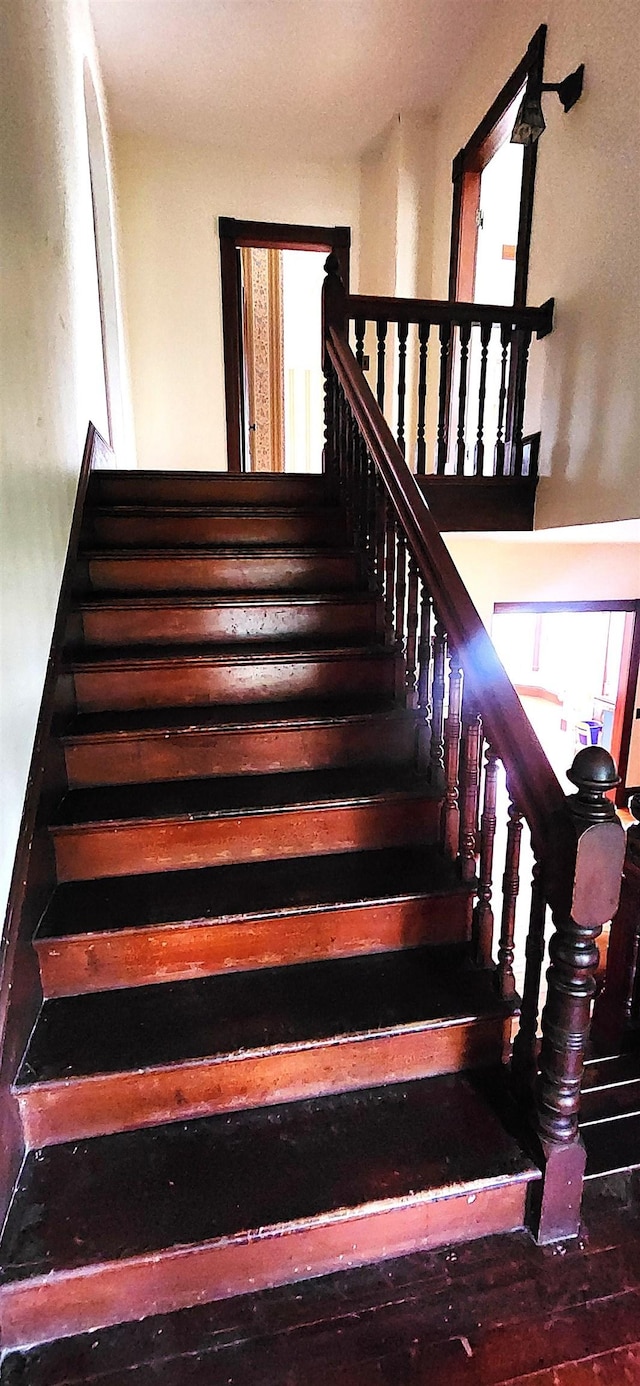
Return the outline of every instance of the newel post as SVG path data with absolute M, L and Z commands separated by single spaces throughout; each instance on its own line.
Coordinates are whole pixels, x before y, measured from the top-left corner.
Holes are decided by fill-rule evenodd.
M 617 908 L 625 848 L 624 830 L 606 793 L 618 783 L 615 765 L 607 751 L 596 746 L 579 751 L 567 776 L 578 789 L 552 821 L 545 875 L 547 896 L 552 907 L 555 932 L 551 940 L 547 998 L 542 1017 L 542 1042 L 536 1096 L 536 1124 L 543 1157 L 543 1182 L 533 1214 L 533 1227 L 540 1243 L 578 1235 L 586 1153 L 577 1127 L 585 1047 L 588 1039 L 598 957 L 596 939 Z
M 325 278 L 323 282 L 321 307 L 322 327 L 321 357 L 324 376 L 324 407 L 325 441 L 323 457 L 323 469 L 325 473 L 335 474 L 338 463 L 338 399 L 336 378 L 326 347 L 330 328 L 342 336 L 346 336 L 347 322 L 347 299 L 345 287 L 340 274 L 340 264 L 337 256 L 333 250 L 324 262 Z

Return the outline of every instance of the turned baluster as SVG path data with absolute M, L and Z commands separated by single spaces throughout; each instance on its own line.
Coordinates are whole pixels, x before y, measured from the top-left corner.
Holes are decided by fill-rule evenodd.
M 395 576 L 396 560 L 395 546 L 396 542 L 396 527 L 391 503 L 387 502 L 386 509 L 386 540 L 385 563 L 385 599 L 384 608 L 385 634 L 387 642 L 391 644 L 394 642 Z
M 460 769 L 460 830 L 459 845 L 460 871 L 462 879 L 467 882 L 474 879 L 476 872 L 476 857 L 482 727 L 480 716 L 474 707 L 463 709 L 463 718 Z
M 486 399 L 486 385 L 488 358 L 488 351 L 493 323 L 481 323 L 480 333 L 481 349 L 481 362 L 480 366 L 477 438 L 475 447 L 474 468 L 476 475 L 482 475 L 484 471 L 484 455 L 485 451 L 484 438 L 484 422 Z
M 471 331 L 471 323 L 462 323 L 459 329 L 460 355 L 457 432 L 457 457 L 456 470 L 458 475 L 464 475 L 466 452 L 465 434 L 466 420 L 466 404 L 469 346 Z
M 397 330 L 398 334 L 398 355 L 399 359 L 398 380 L 398 405 L 397 428 L 397 443 L 404 457 L 405 453 L 405 406 L 406 384 L 406 359 L 407 349 L 408 323 L 399 322 Z
M 386 339 L 388 324 L 386 320 L 378 319 L 376 324 L 377 342 L 377 386 L 376 391 L 379 408 L 383 411 L 384 407 L 385 387 L 385 377 Z
M 523 432 L 528 358 L 532 335 L 532 329 L 520 329 L 517 335 L 518 347 L 516 359 L 516 371 L 515 390 L 509 450 L 509 460 L 508 473 L 514 475 L 521 475 L 523 458 Z
M 515 980 L 513 968 L 516 907 L 520 881 L 519 870 L 522 829 L 522 814 L 516 803 L 510 797 L 505 867 L 502 883 L 503 894 L 500 937 L 499 942 L 496 981 L 499 994 L 506 999 L 515 995 Z
M 420 712 L 417 735 L 417 760 L 421 768 L 425 765 L 427 745 L 427 728 L 430 736 L 431 711 L 429 699 L 429 688 L 431 653 L 431 601 L 425 585 L 421 581 L 420 623 L 418 645 L 418 667 L 417 706 Z
M 636 821 L 627 831 L 624 876 L 619 907 L 611 925 L 608 947 L 604 988 L 595 1002 L 592 1027 L 592 1034 L 597 1044 L 607 1052 L 619 1050 L 637 1027 L 640 1020 L 638 1013 L 638 999 L 640 956 L 640 823 Z M 640 819 L 640 792 L 636 792 L 629 797 L 628 807 L 635 820 Z
M 426 471 L 426 443 L 425 436 L 426 414 L 428 345 L 430 326 L 429 322 L 421 322 L 418 327 L 419 349 L 418 403 L 417 424 L 416 465 L 417 474 L 424 475 Z
M 439 330 L 440 350 L 440 370 L 437 445 L 436 454 L 436 472 L 443 475 L 446 469 L 448 446 L 448 409 L 449 375 L 448 365 L 451 334 L 451 323 L 447 321 L 442 323 Z
M 354 324 L 356 343 L 356 359 L 360 368 L 364 370 L 364 344 L 366 329 L 366 320 L 361 317 L 357 317 Z
M 441 842 L 445 854 L 453 860 L 457 855 L 460 829 L 459 792 L 459 771 L 462 689 L 462 669 L 458 654 L 453 648 L 449 650 L 449 679 L 447 717 L 444 728 L 444 797 L 441 812 Z
M 434 789 L 441 791 L 444 781 L 444 711 L 446 652 L 446 632 L 441 623 L 436 619 L 433 642 L 431 708 L 432 706 L 430 756 L 428 778 Z
M 564 810 L 554 815 L 548 838 L 545 878 L 555 926 L 549 949 L 548 992 L 543 1012 L 539 1078 L 536 1089 L 537 1125 L 543 1155 L 544 1179 L 533 1209 L 534 1226 L 540 1241 L 546 1242 L 578 1234 L 585 1153 L 578 1129 L 580 1093 L 598 958 L 596 940 L 604 923 L 614 916 L 619 898 L 625 846 L 625 833 L 606 794 L 619 782 L 613 760 L 603 747 L 587 747 L 577 754 L 568 775 L 579 791 L 567 799 Z
M 335 474 L 337 466 L 335 443 L 336 413 L 337 405 L 335 372 L 328 358 L 324 373 L 324 389 L 323 393 L 324 419 L 323 471 L 328 474 Z
M 488 744 L 485 756 L 484 789 L 480 843 L 479 892 L 473 916 L 473 935 L 475 960 L 482 968 L 490 968 L 492 964 L 494 921 L 492 903 L 494 846 L 497 820 L 496 807 L 499 758 L 495 750 Z
M 375 465 L 369 455 L 365 444 L 365 451 L 367 470 L 367 543 L 369 570 L 372 586 L 375 586 L 377 542 L 376 519 L 377 510 L 376 503 L 376 472 Z
M 417 704 L 418 668 L 417 662 L 419 577 L 418 568 L 414 558 L 410 554 L 408 570 L 407 607 L 406 677 L 406 703 L 411 708 L 415 708 Z
M 405 618 L 407 554 L 406 543 L 402 529 L 400 527 L 397 532 L 396 555 L 395 606 L 394 628 L 396 645 L 399 653 L 404 656 L 406 651 L 405 640 Z
M 545 950 L 546 902 L 544 891 L 542 863 L 535 859 L 532 875 L 530 916 L 525 953 L 526 960 L 519 1026 L 514 1042 L 512 1062 L 512 1072 L 514 1083 L 523 1095 L 529 1096 L 532 1090 L 537 1070 L 539 997 Z
M 387 504 L 383 484 L 377 477 L 375 489 L 375 565 L 376 587 L 378 592 L 381 597 L 384 591 L 385 537 L 386 527 L 386 512 Z
M 501 351 L 501 370 L 498 405 L 497 433 L 496 438 L 494 460 L 494 475 L 504 476 L 505 468 L 505 450 L 504 435 L 507 392 L 507 361 L 509 345 L 511 338 L 511 327 L 507 324 L 503 324 L 500 331 Z

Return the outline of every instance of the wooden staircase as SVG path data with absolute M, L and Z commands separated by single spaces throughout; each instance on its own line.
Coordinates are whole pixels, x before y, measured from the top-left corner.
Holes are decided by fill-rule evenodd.
M 324 1273 L 342 1267 L 523 1225 L 527 1190 L 540 1171 L 506 1128 L 492 1078 L 508 1042 L 513 1008 L 469 957 L 471 890 L 438 847 L 441 796 L 423 770 L 416 714 L 405 706 L 403 668 L 327 477 L 104 473 L 91 476 L 63 678 L 72 681 L 76 712 L 58 731 L 70 787 L 49 818 L 58 882 L 34 940 L 45 999 L 14 1086 L 28 1151 L 3 1235 L 0 1298 L 3 1351 Z

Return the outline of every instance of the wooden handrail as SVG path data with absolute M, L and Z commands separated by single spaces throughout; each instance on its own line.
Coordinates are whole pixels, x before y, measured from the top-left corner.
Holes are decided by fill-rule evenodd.
M 511 792 L 528 822 L 535 849 L 544 852 L 551 815 L 565 804 L 565 795 L 509 679 L 437 527 L 424 498 L 399 449 L 347 342 L 329 325 L 326 350 L 383 481 L 387 493 L 398 516 L 412 555 L 434 601 L 434 606 L 462 660 L 467 683 L 481 712 L 486 736 L 505 764 Z
M 383 296 L 349 295 L 346 299 L 346 314 L 349 319 L 363 319 L 367 321 L 383 320 L 399 323 L 415 323 L 428 322 L 434 326 L 445 323 L 460 324 L 494 324 L 534 332 L 539 340 L 551 332 L 553 325 L 554 301 L 552 297 L 539 307 L 520 307 L 480 304 L 445 300 L 407 299 Z

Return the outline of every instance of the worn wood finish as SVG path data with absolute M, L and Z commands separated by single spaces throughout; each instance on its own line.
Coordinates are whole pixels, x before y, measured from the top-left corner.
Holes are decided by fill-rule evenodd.
M 359 584 L 359 570 L 356 556 L 352 552 L 316 549 L 271 549 L 261 546 L 252 552 L 238 548 L 194 551 L 179 549 L 132 551 L 89 551 L 86 556 L 88 576 L 92 589 L 103 592 L 170 591 L 260 592 L 273 591 L 296 591 L 309 592 L 351 588 Z
M 640 1266 L 637 1253 L 640 1225 L 637 1190 L 619 1184 L 610 1190 L 588 1186 L 585 1198 L 586 1233 L 578 1246 L 563 1247 L 564 1255 L 539 1248 L 522 1232 L 481 1240 L 453 1251 L 449 1248 L 417 1253 L 373 1267 L 348 1270 L 316 1280 L 88 1334 L 7 1358 L 7 1365 L 32 1386 L 78 1386 L 99 1380 L 102 1386 L 120 1386 L 134 1367 L 142 1381 L 172 1386 L 292 1386 L 415 1386 L 421 1375 L 432 1386 L 515 1386 L 515 1382 L 541 1386 L 612 1386 L 634 1382 L 640 1370 L 639 1316 Z
M 415 720 L 398 709 L 372 706 L 369 710 L 364 699 L 338 703 L 261 705 L 259 718 L 248 716 L 244 707 L 174 710 L 76 717 L 62 739 L 70 788 L 208 776 L 328 768 L 371 761 L 410 763 L 415 733 Z
M 246 595 L 223 598 L 202 594 L 195 596 L 124 597 L 119 600 L 103 598 L 90 602 L 83 601 L 78 609 L 84 638 L 90 645 L 165 644 L 208 642 L 244 642 L 264 639 L 268 641 L 334 637 L 338 643 L 342 637 L 374 639 L 376 631 L 377 617 L 375 600 L 365 592 L 361 594 L 263 596 L 252 599 Z
M 35 939 L 43 991 L 47 998 L 115 988 L 150 985 L 160 981 L 178 981 L 203 976 L 413 948 L 426 944 L 435 945 L 466 941 L 466 899 L 432 890 L 428 895 L 296 911 L 280 911 L 277 917 L 236 919 L 231 922 L 206 919 L 117 929 L 109 933 L 89 929 L 80 935 Z
M 175 471 L 111 470 L 102 468 L 91 475 L 87 495 L 89 504 L 101 506 L 146 505 L 228 506 L 247 505 L 251 507 L 272 505 L 278 508 L 290 506 L 307 508 L 332 505 L 334 500 L 330 483 L 325 476 L 308 474 L 279 474 L 263 473 L 232 475 L 222 472 L 191 472 L 180 469 Z
M 170 547 L 202 547 L 212 545 L 300 545 L 319 543 L 339 547 L 344 540 L 342 517 L 339 511 L 325 507 L 304 511 L 291 508 L 281 511 L 273 505 L 253 510 L 247 505 L 234 508 L 213 507 L 206 509 L 182 506 L 146 507 L 127 506 L 91 510 L 84 526 L 84 541 L 87 546 Z
M 73 595 L 83 510 L 91 469 L 112 456 L 109 448 L 91 423 L 88 429 L 80 471 L 33 750 L 3 931 L 0 964 L 0 1219 L 2 1223 L 23 1153 L 23 1138 L 10 1088 L 42 996 L 31 941 L 47 898 L 55 883 L 55 866 L 46 828 L 47 815 L 66 788 L 66 771 L 60 750 L 51 737 L 52 730 L 75 710 L 71 681 L 61 676 L 63 648 Z
M 382 791 L 368 802 L 318 803 L 246 807 L 241 814 L 225 812 L 194 817 L 186 803 L 184 811 L 168 818 L 157 816 L 130 822 L 111 820 L 101 823 L 54 826 L 52 832 L 59 881 L 196 867 L 217 863 L 264 860 L 316 852 L 325 853 L 405 844 L 410 845 L 432 838 L 437 820 L 437 803 L 414 792 L 394 794 Z
M 394 671 L 392 653 L 381 647 L 349 647 L 315 651 L 276 645 L 267 650 L 263 644 L 238 648 L 167 647 L 165 652 L 147 647 L 141 656 L 135 648 L 113 653 L 110 647 L 100 649 L 90 662 L 82 653 L 70 661 L 78 709 L 83 712 L 169 707 L 206 706 L 213 703 L 272 702 L 306 697 L 340 698 L 358 693 L 368 696 L 394 692 Z
M 344 1266 L 522 1225 L 527 1185 L 539 1175 L 463 1075 L 450 1075 L 384 1088 L 100 1138 L 91 1142 L 92 1169 L 102 1195 L 78 1208 L 77 1171 L 85 1166 L 89 1148 L 86 1141 L 52 1147 L 29 1159 L 4 1237 L 6 1276 L 0 1295 L 5 1349 L 182 1306 L 324 1273 L 337 1264 Z M 41 1210 L 36 1254 L 27 1212 L 36 1202 Z M 279 1170 L 278 1181 L 255 1179 L 255 1169 Z M 435 1101 L 440 1119 L 434 1126 L 427 1115 Z M 470 1128 L 477 1134 L 473 1144 L 460 1137 Z M 491 1151 L 491 1174 L 486 1176 L 486 1156 Z

